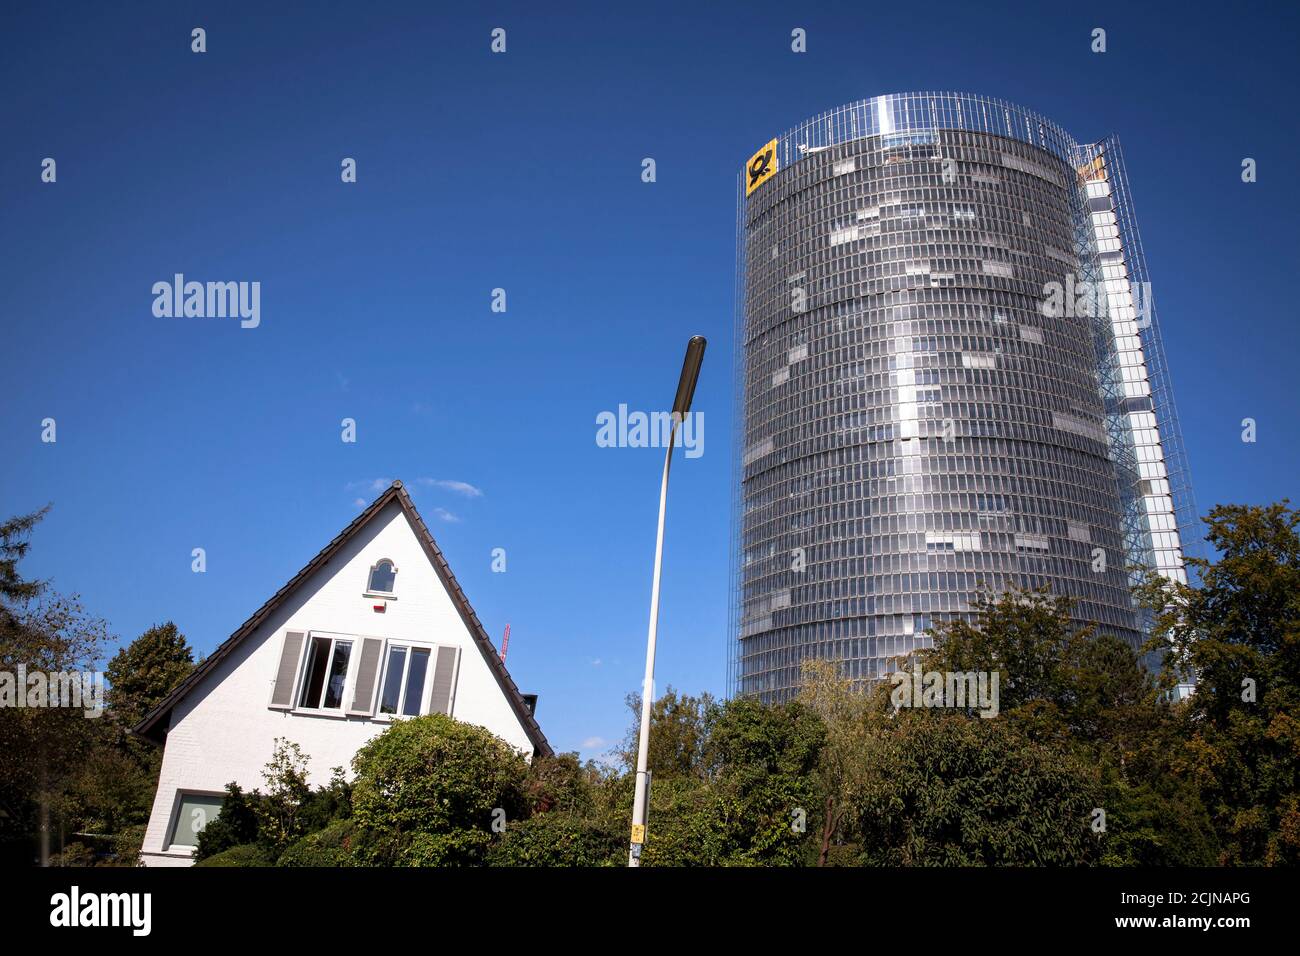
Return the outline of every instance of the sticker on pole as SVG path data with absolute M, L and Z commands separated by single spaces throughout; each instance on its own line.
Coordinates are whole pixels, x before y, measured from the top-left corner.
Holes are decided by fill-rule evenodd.
M 645 824 L 633 824 L 631 831 L 631 843 L 639 845 L 645 842 Z
M 774 175 L 778 167 L 778 162 L 776 154 L 777 140 L 773 139 L 758 150 L 750 159 L 746 169 L 746 196 L 748 197 L 755 189 Z

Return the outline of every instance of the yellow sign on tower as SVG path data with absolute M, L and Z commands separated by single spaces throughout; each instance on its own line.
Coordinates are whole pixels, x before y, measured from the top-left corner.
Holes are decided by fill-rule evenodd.
M 778 167 L 777 152 L 777 140 L 773 139 L 758 150 L 751 158 L 746 169 L 746 193 L 747 197 L 760 185 L 774 175 Z

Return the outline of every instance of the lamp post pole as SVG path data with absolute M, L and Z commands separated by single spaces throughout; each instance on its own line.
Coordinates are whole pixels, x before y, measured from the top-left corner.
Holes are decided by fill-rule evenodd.
M 689 340 L 673 408 L 669 443 L 665 457 L 661 482 L 644 680 L 642 688 L 636 777 L 628 866 L 639 867 L 641 851 L 645 841 L 649 793 L 648 751 L 654 682 L 654 673 L 667 492 L 671 461 L 677 430 L 689 412 L 706 344 L 704 337 L 696 335 Z

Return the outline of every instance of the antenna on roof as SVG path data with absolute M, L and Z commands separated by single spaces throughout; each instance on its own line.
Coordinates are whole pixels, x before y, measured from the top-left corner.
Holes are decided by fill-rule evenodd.
M 500 658 L 503 664 L 505 663 L 507 653 L 510 634 L 510 624 L 506 623 L 502 646 L 500 653 Z

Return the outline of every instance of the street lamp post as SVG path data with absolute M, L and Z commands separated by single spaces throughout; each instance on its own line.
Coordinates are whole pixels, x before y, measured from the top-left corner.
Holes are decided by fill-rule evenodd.
M 666 503 L 670 465 L 677 430 L 689 412 L 707 342 L 703 336 L 694 336 L 689 340 L 673 408 L 669 443 L 665 457 L 661 484 L 648 632 L 645 674 L 642 688 L 637 767 L 628 866 L 639 866 L 641 850 L 645 840 L 649 792 L 648 751 L 653 688 Z

